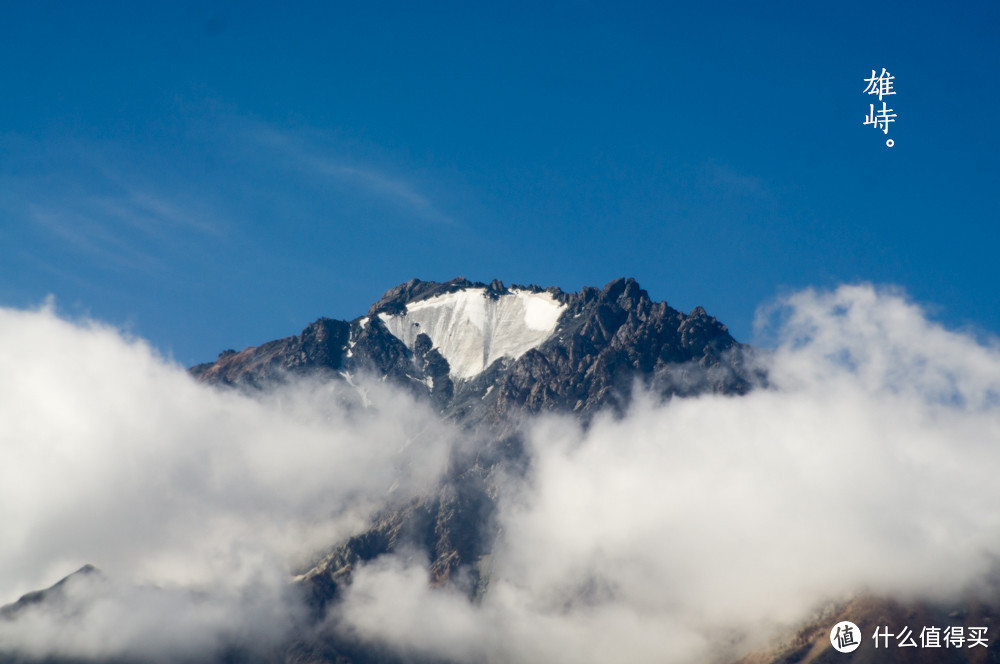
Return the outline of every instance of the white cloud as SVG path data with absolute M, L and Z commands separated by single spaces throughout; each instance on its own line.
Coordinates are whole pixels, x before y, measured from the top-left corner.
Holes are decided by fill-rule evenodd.
M 430 588 L 425 562 L 408 551 L 360 567 L 332 624 L 366 640 L 387 642 L 403 653 L 469 662 L 690 662 L 731 654 L 794 624 L 822 604 L 861 591 L 940 598 L 980 584 L 1000 555 L 1000 398 L 1000 350 L 943 328 L 898 294 L 858 286 L 792 295 L 770 311 L 777 347 L 767 358 L 772 386 L 741 397 L 706 396 L 662 403 L 641 394 L 623 420 L 599 419 L 586 430 L 567 417 L 542 418 L 531 427 L 529 476 L 499 481 L 501 538 L 489 562 L 489 591 L 471 603 L 461 587 Z M 301 383 L 258 399 L 202 388 L 139 342 L 93 323 L 71 324 L 50 312 L 0 310 L 0 592 L 7 597 L 45 585 L 87 561 L 107 571 L 111 581 L 77 581 L 69 594 L 74 617 L 33 613 L 15 629 L 0 625 L 0 640 L 35 652 L 184 657 L 269 626 L 275 636 L 291 628 L 301 614 L 287 593 L 288 564 L 361 527 L 368 513 L 389 501 L 420 493 L 437 478 L 453 435 L 449 427 L 407 397 L 377 383 L 366 386 L 372 408 L 361 407 L 348 385 Z
M 529 440 L 532 466 L 527 483 L 506 485 L 501 503 L 502 542 L 494 555 L 490 591 L 478 605 L 415 581 L 423 576 L 422 567 L 384 561 L 360 571 L 341 614 L 359 633 L 413 650 L 470 662 L 689 662 L 747 648 L 806 617 L 822 603 L 866 591 L 906 598 L 950 596 L 980 584 L 1000 555 L 1000 483 L 1000 351 L 929 322 L 921 310 L 896 294 L 856 285 L 829 293 L 803 292 L 780 303 L 779 347 L 769 360 L 773 388 L 734 398 L 711 396 L 660 403 L 641 397 L 623 420 L 602 419 L 585 431 L 569 418 L 548 418 L 537 423 Z
M 428 409 L 383 384 L 366 385 L 366 408 L 352 388 L 341 383 L 302 382 L 259 398 L 198 386 L 182 368 L 163 361 L 145 343 L 98 324 L 67 322 L 47 308 L 36 311 L 0 310 L 0 592 L 0 603 L 14 600 L 25 591 L 46 586 L 85 563 L 94 564 L 118 583 L 106 606 L 83 612 L 91 635 L 94 621 L 119 634 L 154 637 L 158 604 L 183 601 L 195 591 L 211 598 L 191 605 L 198 611 L 232 612 L 227 624 L 249 619 L 239 599 L 252 587 L 257 596 L 282 597 L 292 564 L 300 564 L 320 548 L 359 530 L 373 510 L 428 490 L 443 469 L 453 432 Z M 60 628 L 47 636 L 0 622 L 0 642 L 36 646 L 72 649 L 75 630 Z M 160 594 L 126 589 L 132 584 L 153 583 L 171 591 Z M 211 633 L 214 621 L 205 619 L 200 632 Z M 162 616 L 167 632 L 172 619 Z

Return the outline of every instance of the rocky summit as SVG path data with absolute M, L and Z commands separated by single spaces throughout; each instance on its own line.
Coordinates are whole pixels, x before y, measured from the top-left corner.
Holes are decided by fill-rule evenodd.
M 590 287 L 568 294 L 557 288 L 477 283 L 459 277 L 445 283 L 412 280 L 389 290 L 364 315 L 349 322 L 322 318 L 307 326 L 301 334 L 239 351 L 223 351 L 215 362 L 198 365 L 191 370 L 198 379 L 209 384 L 262 388 L 297 374 L 326 375 L 336 379 L 364 373 L 382 377 L 429 397 L 448 416 L 465 423 L 501 423 L 514 414 L 553 411 L 575 413 L 585 418 L 605 408 L 624 410 L 637 383 L 664 396 L 697 394 L 708 391 L 741 395 L 764 377 L 753 370 L 748 348 L 733 339 L 726 327 L 699 307 L 685 315 L 662 301 L 655 303 L 633 278 L 616 279 L 601 289 Z

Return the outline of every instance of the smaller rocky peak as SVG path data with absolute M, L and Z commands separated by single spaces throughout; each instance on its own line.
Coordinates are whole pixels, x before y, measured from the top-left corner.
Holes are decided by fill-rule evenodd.
M 597 297 L 600 304 L 609 305 L 627 312 L 640 311 L 645 312 L 652 304 L 647 292 L 638 283 L 634 278 L 620 278 L 608 283 L 600 292 Z M 581 293 L 586 299 L 589 294 L 586 288 Z
M 723 324 L 718 321 L 716 317 L 709 315 L 702 306 L 697 306 L 687 315 L 685 323 L 692 325 L 702 325 L 717 328 L 728 333 L 728 328 Z
M 642 289 L 636 280 L 630 278 L 626 280 L 625 286 L 624 290 L 619 298 L 619 302 L 624 309 L 631 311 L 636 311 L 650 304 L 650 299 L 646 290 Z
M 84 575 L 99 574 L 101 573 L 99 569 L 93 565 L 88 563 L 84 565 L 70 576 Z
M 101 581 L 105 577 L 98 568 L 90 564 L 85 564 L 83 567 L 63 578 L 48 588 L 27 593 L 19 598 L 16 602 L 0 607 L 0 618 L 13 619 L 30 606 L 56 601 L 65 597 L 66 585 L 78 579 L 87 578 Z
M 609 302 L 617 302 L 624 308 L 628 308 L 643 299 L 648 300 L 648 294 L 638 283 L 634 278 L 630 277 L 616 279 L 606 284 L 601 291 L 599 296 L 602 301 Z
M 340 370 L 344 353 L 350 337 L 351 323 L 322 317 L 306 327 L 299 335 L 268 342 L 256 347 L 249 347 L 241 351 L 226 350 L 220 353 L 216 361 L 195 366 L 189 371 L 198 380 L 203 383 L 251 387 L 263 387 L 275 381 L 281 382 L 289 372 Z
M 605 301 L 615 301 L 625 290 L 627 281 L 632 279 L 618 278 L 605 285 L 600 294 L 601 299 Z
M 597 288 L 590 286 L 584 286 L 574 298 L 576 300 L 582 305 L 586 305 L 595 301 L 600 297 L 603 291 Z
M 705 311 L 703 307 L 697 305 L 681 323 L 678 329 L 681 335 L 681 341 L 684 346 L 703 345 L 718 340 L 728 343 L 736 343 L 729 334 L 727 327 Z
M 311 361 L 328 364 L 333 367 L 346 345 L 350 332 L 350 324 L 346 322 L 323 317 L 308 325 L 299 336 L 302 348 L 310 357 Z
M 688 318 L 710 318 L 705 310 L 702 306 L 697 306 L 688 314 Z
M 484 295 L 489 298 L 495 300 L 499 299 L 503 295 L 509 294 L 510 291 L 506 288 L 501 280 L 497 279 L 493 279 L 489 285 L 485 288 Z
M 565 292 L 557 286 L 551 286 L 543 290 L 539 289 L 539 292 L 548 292 L 555 300 L 561 304 L 568 304 L 574 295 Z
M 369 309 L 368 316 L 371 317 L 380 312 L 384 312 L 394 315 L 401 313 L 405 310 L 405 303 L 411 299 L 415 294 L 421 290 L 425 283 L 420 280 L 415 278 L 409 281 L 394 287 L 385 292 Z

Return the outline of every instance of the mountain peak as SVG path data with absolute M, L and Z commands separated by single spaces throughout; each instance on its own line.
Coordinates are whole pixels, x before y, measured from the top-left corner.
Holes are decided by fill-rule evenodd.
M 557 287 L 475 282 L 460 276 L 444 283 L 413 279 L 389 289 L 370 307 L 368 314 L 347 322 L 321 318 L 297 335 L 236 352 L 224 352 L 216 361 L 194 367 L 191 372 L 203 382 L 258 387 L 286 379 L 289 374 L 321 372 L 335 379 L 358 372 L 380 376 L 426 396 L 457 419 L 500 421 L 519 411 L 559 410 L 585 414 L 607 407 L 625 409 L 636 381 L 666 396 L 704 392 L 743 393 L 759 379 L 743 360 L 749 350 L 734 340 L 724 326 L 698 306 L 687 315 L 651 298 L 633 277 L 612 279 L 603 288 L 587 287 L 576 293 L 566 293 Z

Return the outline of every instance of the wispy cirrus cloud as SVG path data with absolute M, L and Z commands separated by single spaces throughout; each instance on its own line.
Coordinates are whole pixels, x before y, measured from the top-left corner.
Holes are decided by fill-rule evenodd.
M 438 224 L 455 224 L 454 219 L 448 214 L 411 180 L 391 173 L 386 169 L 363 163 L 341 155 L 332 154 L 332 150 L 324 151 L 307 141 L 303 135 L 258 123 L 246 123 L 245 134 L 254 142 L 281 157 L 286 165 L 319 181 L 325 180 L 339 186 L 353 188 L 356 192 L 379 199 L 422 221 Z
M 17 249 L 38 264 L 50 264 L 58 272 L 60 257 L 72 256 L 88 263 L 90 268 L 148 274 L 170 270 L 170 263 L 206 241 L 218 240 L 226 234 L 226 216 L 213 202 L 184 189 L 183 182 L 155 171 L 159 169 L 114 145 L 71 139 L 58 144 L 7 136 L 3 139 L 12 167 L 0 173 L 0 207 L 7 220 L 7 229 L 18 237 Z
M 0 206 L 17 238 L 19 250 L 57 269 L 56 253 L 88 260 L 91 268 L 147 274 L 181 273 L 177 264 L 198 255 L 208 258 L 204 245 L 223 242 L 255 257 L 291 250 L 296 238 L 331 223 L 347 226 L 376 223 L 386 230 L 404 224 L 451 225 L 456 221 L 413 176 L 364 155 L 369 150 L 353 145 L 349 149 L 328 135 L 305 128 L 283 127 L 240 114 L 236 109 L 188 109 L 184 132 L 152 137 L 142 146 L 116 140 L 74 138 L 54 140 L 5 135 L 0 140 L 9 168 L 0 170 Z

